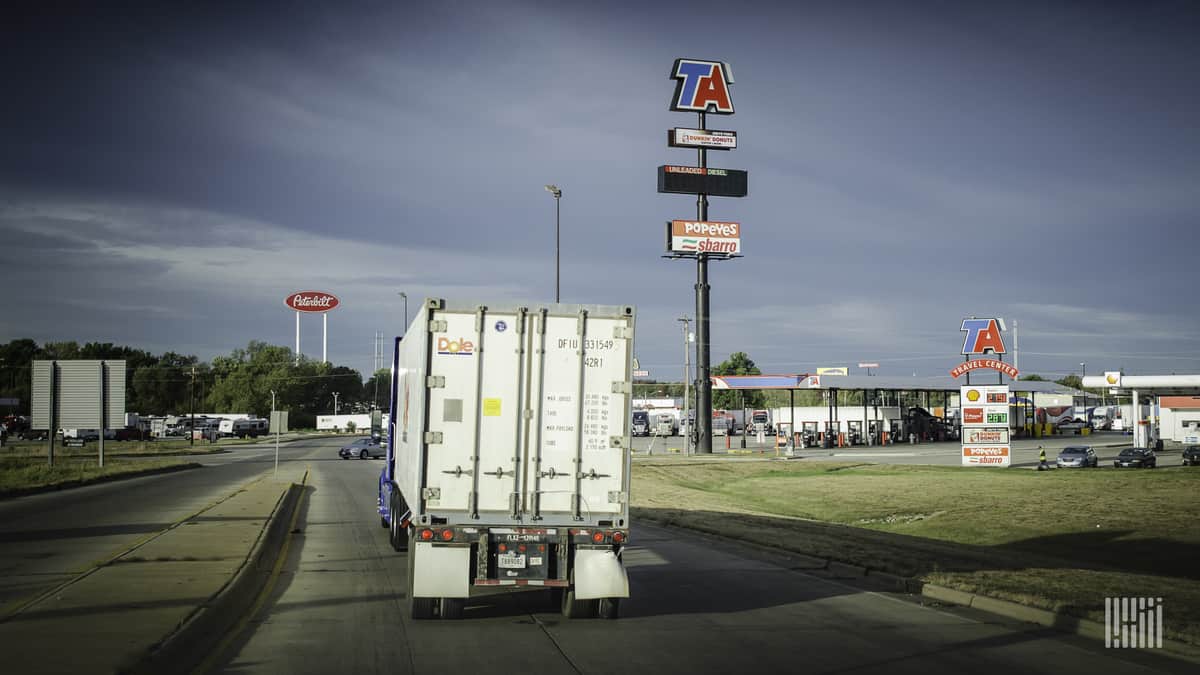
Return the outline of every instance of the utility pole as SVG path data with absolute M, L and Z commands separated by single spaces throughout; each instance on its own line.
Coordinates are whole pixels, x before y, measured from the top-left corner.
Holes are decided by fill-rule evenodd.
M 191 378 L 189 388 L 190 410 L 190 419 L 191 419 L 189 431 L 189 445 L 194 446 L 195 434 L 195 398 L 194 394 L 195 386 L 195 366 L 191 366 Z
M 340 394 L 339 392 L 331 392 L 334 399 L 334 405 L 333 414 L 336 416 L 338 413 L 338 398 Z
M 695 429 L 693 424 L 689 423 L 688 419 L 690 395 L 689 385 L 690 379 L 690 356 L 689 341 L 690 333 L 689 329 L 691 319 L 686 315 L 676 319 L 683 323 L 684 367 L 684 394 L 683 423 L 687 429 L 687 433 L 685 439 L 685 454 L 690 454 L 692 450 L 692 441 Z

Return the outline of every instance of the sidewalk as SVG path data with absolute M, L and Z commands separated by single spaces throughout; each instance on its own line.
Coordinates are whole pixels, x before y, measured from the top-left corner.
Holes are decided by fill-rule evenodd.
M 8 672 L 68 673 L 159 672 L 190 670 L 253 602 L 274 563 L 279 547 L 288 531 L 307 474 L 303 468 L 289 466 L 273 478 L 271 471 L 232 492 L 230 496 L 127 552 L 39 598 L 0 625 L 0 639 Z

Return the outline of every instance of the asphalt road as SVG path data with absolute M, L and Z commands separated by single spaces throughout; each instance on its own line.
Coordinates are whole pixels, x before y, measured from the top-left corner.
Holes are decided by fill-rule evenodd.
M 205 468 L 118 481 L 0 501 L 0 610 L 0 617 L 29 599 L 83 573 L 228 495 L 233 489 L 274 468 L 274 444 L 231 446 L 231 452 L 196 458 Z M 330 440 L 284 442 L 280 447 L 281 461 L 290 461 L 309 452 L 315 446 L 329 445 Z
M 310 466 L 307 492 L 284 566 L 261 610 L 249 619 L 207 666 L 208 673 L 460 673 L 695 673 L 726 672 L 884 673 L 993 672 L 1098 673 L 1193 672 L 1196 666 L 1148 652 L 1105 650 L 1102 643 L 963 609 L 925 606 L 911 596 L 876 592 L 805 572 L 794 562 L 726 543 L 634 523 L 632 544 L 626 554 L 632 593 L 618 621 L 566 620 L 550 609 L 545 591 L 494 594 L 471 599 L 462 621 L 411 621 L 404 616 L 405 555 L 391 551 L 374 506 L 380 460 L 336 460 L 332 446 L 295 457 Z

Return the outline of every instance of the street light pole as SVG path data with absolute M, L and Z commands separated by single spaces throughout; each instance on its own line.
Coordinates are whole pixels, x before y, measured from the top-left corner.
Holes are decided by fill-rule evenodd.
M 408 326 L 408 305 L 407 301 L 408 297 L 406 292 L 399 292 L 398 295 L 402 297 L 404 302 L 404 321 L 402 338 L 406 334 Z
M 340 394 L 339 392 L 331 392 L 334 399 L 334 408 L 333 412 L 335 416 L 338 414 L 338 398 Z
M 562 190 L 553 184 L 547 184 L 544 188 L 554 196 L 556 205 L 556 239 L 555 262 L 555 303 L 560 303 L 560 201 L 562 194 Z
M 1081 361 L 1080 365 L 1082 370 L 1080 385 L 1080 389 L 1083 393 L 1083 407 L 1086 416 L 1087 400 L 1087 394 L 1086 390 L 1083 385 L 1083 380 L 1086 376 L 1086 363 Z
M 685 357 L 684 364 L 684 383 L 685 387 L 684 396 L 683 425 L 687 427 L 687 433 L 685 437 L 685 454 L 690 454 L 692 447 L 692 439 L 694 431 L 694 424 L 689 422 L 690 378 L 690 360 L 689 337 L 689 328 L 691 319 L 685 315 L 677 319 L 677 320 L 683 323 L 683 333 L 684 353 Z

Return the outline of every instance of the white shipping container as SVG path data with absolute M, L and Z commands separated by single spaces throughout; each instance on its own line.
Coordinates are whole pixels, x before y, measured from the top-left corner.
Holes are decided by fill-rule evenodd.
M 635 318 L 632 306 L 558 305 L 500 308 L 427 299 L 396 349 L 387 465 L 381 478 L 379 506 L 394 547 L 408 550 L 413 618 L 429 618 L 438 606 L 444 619 L 458 616 L 472 588 L 491 586 L 547 586 L 560 589 L 565 616 L 595 613 L 615 618 L 618 598 L 628 597 L 628 582 L 619 558 L 628 536 L 632 351 Z M 520 541 L 522 554 L 505 544 Z

